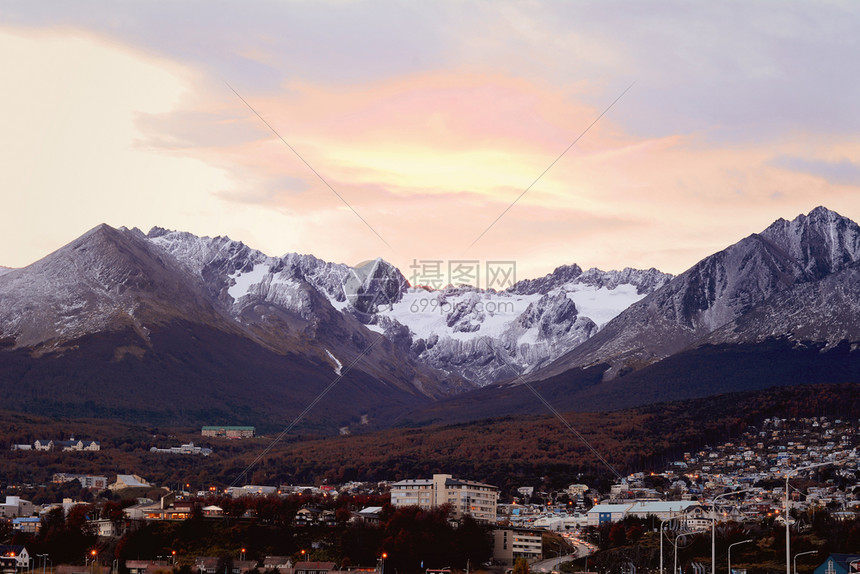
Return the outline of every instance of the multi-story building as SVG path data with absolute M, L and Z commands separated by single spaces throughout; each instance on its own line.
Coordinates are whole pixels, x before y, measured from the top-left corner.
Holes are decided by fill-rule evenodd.
M 87 489 L 102 490 L 106 489 L 108 485 L 108 481 L 107 477 L 90 475 L 63 473 L 55 473 L 53 476 L 53 482 L 58 484 L 78 480 L 83 488 Z
M 203 426 L 200 435 L 210 437 L 235 438 L 251 438 L 255 436 L 255 427 L 251 426 Z
M 496 519 L 498 488 L 494 486 L 472 481 L 455 479 L 449 474 L 434 474 L 432 479 L 408 479 L 391 484 L 391 502 L 394 507 L 417 506 L 427 509 L 438 507 L 447 504 L 451 505 L 456 517 L 469 514 L 476 520 L 493 523 Z
M 6 497 L 5 503 L 0 503 L 0 518 L 8 518 L 32 516 L 34 512 L 34 505 L 29 501 L 23 499 L 17 496 L 7 496 Z
M 505 566 L 513 566 L 517 559 L 521 557 L 531 562 L 542 560 L 542 530 L 510 527 L 504 527 L 493 531 L 494 543 L 493 559 Z

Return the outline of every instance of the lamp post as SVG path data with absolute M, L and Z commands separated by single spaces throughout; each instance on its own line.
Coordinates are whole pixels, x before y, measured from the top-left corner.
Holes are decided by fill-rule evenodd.
M 245 556 L 246 550 L 243 546 L 243 548 L 241 548 L 240 556 L 240 560 L 243 561 L 245 560 Z
M 675 537 L 674 544 L 674 557 L 673 574 L 678 574 L 677 558 L 678 542 L 679 539 L 688 533 L 680 533 Z
M 789 494 L 789 480 L 791 476 L 796 474 L 801 471 L 833 464 L 838 461 L 834 461 L 825 462 L 809 465 L 791 470 L 786 472 L 785 500 L 784 513 L 786 546 L 786 574 L 791 574 L 790 534 Z
M 382 566 L 381 570 L 381 574 L 384 574 L 385 562 L 385 560 L 388 556 L 386 552 L 383 552 L 381 556 L 381 562 Z
M 816 554 L 818 550 L 811 550 L 813 551 L 808 551 L 799 553 L 794 555 L 793 562 L 793 568 L 794 574 L 798 574 L 797 573 L 796 561 L 798 556 L 806 555 L 811 554 Z
M 751 542 L 753 540 L 749 539 L 743 541 L 737 542 L 729 545 L 728 550 L 728 574 L 732 574 L 731 567 L 731 548 L 734 546 Z
M 752 488 L 749 488 L 740 490 L 723 493 L 714 497 L 712 501 L 712 522 L 711 537 L 712 541 L 711 568 L 711 574 L 716 574 L 715 563 L 716 563 L 715 542 L 716 507 L 716 501 L 720 498 L 731 495 L 744 493 L 753 490 Z
M 97 550 L 92 548 L 85 558 L 85 568 L 89 567 L 92 573 L 94 571 L 94 565 L 96 560 L 97 554 Z
M 659 570 L 660 574 L 664 574 L 663 559 L 664 561 L 663 552 L 663 528 L 666 522 L 668 522 L 672 518 L 661 519 L 660 530 L 660 565 Z M 586 567 L 587 565 L 587 556 L 586 558 Z

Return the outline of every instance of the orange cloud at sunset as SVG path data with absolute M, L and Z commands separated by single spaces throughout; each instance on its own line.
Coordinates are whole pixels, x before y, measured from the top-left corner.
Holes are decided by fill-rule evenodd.
M 0 93 L 2 149 L 7 165 L 0 173 L 0 189 L 15 214 L 0 231 L 0 265 L 26 265 L 99 223 L 147 228 L 157 225 L 208 235 L 229 235 L 275 256 L 294 250 L 352 264 L 382 255 L 404 270 L 415 259 L 517 260 L 519 278 L 541 275 L 567 262 L 607 268 L 654 266 L 673 273 L 782 217 L 791 218 L 820 204 L 860 220 L 860 139 L 846 110 L 858 89 L 851 75 L 823 64 L 855 41 L 839 23 L 857 15 L 798 8 L 833 33 L 809 35 L 793 17 L 778 22 L 751 6 L 748 25 L 716 6 L 698 20 L 693 10 L 622 10 L 537 3 L 531 9 L 445 4 L 425 9 L 289 4 L 233 13 L 230 6 L 203 15 L 191 7 L 174 6 L 182 18 L 133 2 L 124 9 L 104 5 L 103 16 L 86 22 L 59 6 L 51 12 L 23 8 L 0 31 L 0 58 L 10 89 Z M 635 79 L 635 84 L 472 248 L 468 248 Z M 388 244 L 388 248 L 224 83 L 228 82 Z M 686 23 L 699 21 L 700 34 L 690 34 Z

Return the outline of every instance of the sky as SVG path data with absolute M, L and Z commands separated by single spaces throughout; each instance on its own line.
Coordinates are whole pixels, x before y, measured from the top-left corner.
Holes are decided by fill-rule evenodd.
M 153 225 L 211 236 L 226 235 L 273 256 L 297 251 L 352 266 L 379 256 L 405 269 L 428 261 L 515 261 L 517 278 L 538 277 L 565 263 L 607 269 L 654 267 L 673 274 L 781 218 L 791 219 L 822 204 L 858 222 L 860 210 L 860 3 L 809 1 L 676 2 L 614 1 L 435 2 L 339 1 L 37 2 L 8 0 L 0 4 L 0 222 L 0 266 L 25 267 L 101 223 L 149 230 Z

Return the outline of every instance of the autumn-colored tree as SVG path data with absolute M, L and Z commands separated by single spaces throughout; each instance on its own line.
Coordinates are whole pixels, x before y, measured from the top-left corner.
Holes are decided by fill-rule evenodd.
M 519 557 L 515 562 L 513 569 L 513 574 L 529 574 L 530 571 L 528 561 L 523 557 Z
M 609 531 L 609 536 L 610 546 L 617 547 L 625 545 L 627 541 L 626 530 L 625 526 L 620 523 L 614 523 Z

